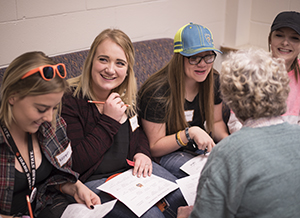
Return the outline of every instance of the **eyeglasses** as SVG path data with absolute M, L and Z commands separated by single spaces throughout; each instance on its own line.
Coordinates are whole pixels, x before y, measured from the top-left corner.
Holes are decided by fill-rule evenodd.
M 196 65 L 200 63 L 202 59 L 204 60 L 206 64 L 208 64 L 213 63 L 216 57 L 216 53 L 213 52 L 213 54 L 207 55 L 202 57 L 198 56 L 194 56 L 188 57 L 189 63 L 192 65 Z
M 65 65 L 62 63 L 60 63 L 56 65 L 46 65 L 38 67 L 27 72 L 21 79 L 24 79 L 34 74 L 39 72 L 41 76 L 44 80 L 48 81 L 54 78 L 56 74 L 62 79 L 66 77 L 66 73 L 67 74 Z

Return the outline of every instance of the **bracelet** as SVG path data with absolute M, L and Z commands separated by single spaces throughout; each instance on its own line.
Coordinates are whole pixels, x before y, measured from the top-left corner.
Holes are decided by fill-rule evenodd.
M 182 146 L 179 141 L 177 136 L 177 132 L 175 135 L 175 136 L 177 144 L 181 147 L 182 147 Z
M 181 132 L 180 130 L 177 134 L 179 135 L 177 136 L 180 143 L 184 146 L 188 145 L 186 144 L 188 143 L 183 143 L 182 138 L 181 140 L 180 133 Z
M 178 131 L 176 135 L 175 134 L 177 144 L 181 147 L 183 147 L 187 145 L 187 143 L 183 143 L 183 142 L 180 137 L 180 132 L 182 131 Z
M 185 130 L 186 137 L 190 143 L 191 142 L 194 141 L 190 138 L 189 131 L 189 127 L 186 127 Z

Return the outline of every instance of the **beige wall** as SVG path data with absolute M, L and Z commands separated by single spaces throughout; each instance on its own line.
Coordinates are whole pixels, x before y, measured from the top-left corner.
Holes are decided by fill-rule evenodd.
M 291 10 L 300 12 L 300 0 L 252 0 L 252 7 L 250 24 L 250 28 L 249 43 L 258 46 L 263 47 L 267 49 L 268 45 L 267 36 L 268 38 L 270 28 L 270 24 L 277 14 L 278 12 L 282 11 Z
M 0 45 L 1 50 L 0 55 L 0 67 L 8 64 L 17 56 L 27 51 L 36 50 L 41 50 L 50 56 L 63 53 L 89 48 L 94 38 L 104 29 L 111 27 L 118 28 L 124 31 L 134 41 L 164 37 L 169 37 L 173 38 L 177 30 L 182 26 L 191 21 L 208 26 L 215 35 L 217 47 L 221 43 L 224 30 L 225 0 L 127 0 L 20 0 L 0 0 L 0 32 L 1 36 Z
M 0 67 L 6 66 L 17 56 L 27 51 L 40 50 L 51 56 L 89 48 L 96 35 L 106 28 L 119 28 L 128 34 L 133 41 L 138 41 L 163 37 L 173 37 L 179 28 L 190 21 L 207 26 L 213 33 L 216 47 L 224 46 L 233 47 L 240 47 L 251 45 L 267 48 L 267 37 L 271 22 L 277 13 L 284 10 L 293 10 L 300 11 L 300 0 L 184 0 L 97 0 L 0 0 Z M 217 70 L 223 57 L 219 56 L 216 62 Z

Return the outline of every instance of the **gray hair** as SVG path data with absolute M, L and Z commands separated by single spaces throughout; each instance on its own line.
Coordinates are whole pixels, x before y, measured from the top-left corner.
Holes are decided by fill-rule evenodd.
M 285 63 L 283 59 L 276 59 L 271 57 L 271 54 L 261 49 L 256 50 L 256 49 L 251 48 L 247 50 L 240 50 L 236 52 L 231 52 L 223 63 L 220 76 L 220 89 L 223 100 L 232 110 L 240 120 L 244 121 L 250 118 L 256 119 L 264 117 L 270 117 L 279 116 L 286 112 L 286 101 L 289 91 L 289 78 L 285 67 Z

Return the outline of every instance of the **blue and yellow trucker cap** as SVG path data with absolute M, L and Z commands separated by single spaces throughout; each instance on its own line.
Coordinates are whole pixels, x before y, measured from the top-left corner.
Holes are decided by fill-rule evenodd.
M 187 57 L 192 56 L 198 53 L 206 51 L 212 51 L 210 50 L 216 51 L 222 54 L 222 52 L 214 47 L 213 40 L 213 36 L 210 30 L 207 28 L 201 25 L 190 23 L 189 23 L 179 29 L 176 34 L 174 38 L 174 53 L 179 53 Z

